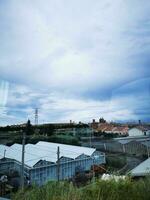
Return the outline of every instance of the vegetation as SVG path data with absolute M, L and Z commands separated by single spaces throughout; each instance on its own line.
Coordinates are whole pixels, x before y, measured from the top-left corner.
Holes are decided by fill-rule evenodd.
M 39 141 L 44 141 L 62 143 L 76 145 L 80 145 L 79 140 L 79 138 L 73 135 L 71 131 L 74 127 L 75 128 L 79 130 L 82 128 L 85 128 L 89 125 L 83 124 L 46 124 L 36 125 L 31 125 L 30 121 L 28 119 L 27 125 L 19 125 L 13 126 L 0 127 L 0 139 L 1 143 L 9 145 L 11 145 L 14 143 L 22 143 L 22 134 L 24 130 L 26 133 L 26 143 L 30 143 L 34 144 L 38 142 Z
M 85 128 L 89 126 L 86 124 L 76 124 L 70 123 L 58 124 L 60 123 L 56 124 L 45 124 L 33 125 L 29 122 L 31 121 L 29 119 L 27 123 L 28 125 L 28 129 L 29 127 L 30 131 L 36 131 L 34 130 L 39 129 L 40 133 L 43 134 L 50 134 L 52 135 L 54 131 L 54 130 L 59 129 L 76 128 Z M 10 125 L 10 126 L 8 125 L 4 127 L 0 127 L 0 132 L 20 132 L 25 130 L 26 128 L 26 124 L 22 124 L 24 125 Z
M 40 141 L 45 141 L 49 142 L 60 143 L 74 145 L 80 145 L 80 143 L 77 137 L 68 135 L 54 135 L 50 136 L 40 135 L 35 135 L 29 136 L 30 135 L 26 136 L 26 144 L 28 143 L 35 144 Z M 15 143 L 17 143 L 21 144 L 22 142 L 22 137 L 20 136 L 18 136 L 13 138 L 13 141 L 9 142 L 7 142 L 7 145 L 10 146 Z
M 56 142 L 66 144 L 76 145 L 80 145 L 78 138 L 74 136 L 68 135 L 55 135 L 50 137 L 51 142 Z
M 126 157 L 124 156 L 117 156 L 111 155 L 113 156 L 109 155 L 106 157 L 106 160 L 107 166 L 115 169 L 119 169 L 126 165 L 127 161 L 126 162 Z
M 109 134 L 105 132 L 100 131 L 98 132 L 94 132 L 94 136 L 103 138 L 108 139 L 110 139 L 115 138 L 121 136 L 117 133 L 109 133 Z
M 54 182 L 50 182 L 46 184 L 47 185 L 41 187 L 37 187 L 35 186 L 31 188 L 24 191 L 20 190 L 17 194 L 13 195 L 12 199 L 15 200 L 48 200 L 149 200 L 150 198 L 150 179 L 140 180 L 135 182 L 129 179 L 125 180 L 124 180 L 117 182 L 113 180 L 109 181 L 96 180 L 98 181 L 91 183 L 87 186 L 78 188 L 71 183 L 65 182 L 59 182 L 61 183 Z

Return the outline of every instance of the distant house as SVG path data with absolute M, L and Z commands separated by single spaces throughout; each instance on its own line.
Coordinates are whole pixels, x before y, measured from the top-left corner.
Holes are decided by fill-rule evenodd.
M 115 127 L 111 124 L 105 123 L 100 123 L 98 126 L 97 131 L 99 132 L 112 133 L 112 129 Z
M 128 126 L 118 126 L 113 129 L 113 133 L 123 136 L 127 136 L 128 134 L 128 128 L 129 130 Z
M 138 126 L 130 129 L 129 128 L 128 135 L 132 137 L 137 136 L 150 136 L 150 128 L 142 126 Z
M 104 132 L 108 134 L 115 134 L 122 135 L 123 136 L 128 135 L 128 126 L 115 126 L 112 124 L 106 123 L 102 123 L 101 125 L 100 123 L 97 129 L 98 132 Z

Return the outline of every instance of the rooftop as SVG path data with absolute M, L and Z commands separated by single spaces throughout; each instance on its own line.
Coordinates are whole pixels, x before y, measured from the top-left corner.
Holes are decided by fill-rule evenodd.
M 41 160 L 44 160 L 49 162 L 56 163 L 57 161 L 57 149 L 59 145 L 60 151 L 60 157 L 66 157 L 71 159 L 75 159 L 81 155 L 83 154 L 89 156 L 90 156 L 97 150 L 93 148 L 82 147 L 78 146 L 61 144 L 57 143 L 53 143 L 41 141 L 36 144 L 26 144 L 25 147 L 25 164 L 30 167 L 32 167 L 38 162 Z M 1 160 L 4 156 L 4 151 L 5 153 L 5 157 L 8 158 L 16 160 L 20 162 L 21 162 L 22 150 L 22 145 L 20 144 L 13 144 L 13 145 L 9 147 L 4 145 L 0 145 L 0 158 Z
M 150 127 L 149 126 L 145 126 L 139 125 L 141 126 L 137 126 L 130 129 L 134 129 L 135 128 L 140 130 L 144 132 L 145 131 L 146 131 L 150 130 Z
M 149 158 L 143 162 L 136 167 L 130 171 L 132 176 L 144 176 L 150 174 L 150 158 Z

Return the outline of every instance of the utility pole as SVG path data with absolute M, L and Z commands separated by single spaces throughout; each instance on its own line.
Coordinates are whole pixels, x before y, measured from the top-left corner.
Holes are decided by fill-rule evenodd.
M 146 146 L 147 148 L 147 152 L 148 158 L 150 157 L 149 153 L 150 155 L 149 150 L 148 146 Z
M 106 152 L 107 147 L 106 149 L 106 143 L 104 143 L 104 149 Z
M 74 126 L 73 131 L 73 135 L 76 136 L 76 130 Z
M 6 155 L 6 148 L 4 151 L 4 159 Z
M 25 145 L 26 133 L 27 132 L 23 131 L 23 135 L 22 144 L 22 159 L 21 172 L 21 188 L 24 189 L 24 164 L 25 150 Z
M 125 153 L 125 145 L 123 143 L 122 148 L 123 146 L 123 153 Z
M 92 165 L 93 173 L 92 171 L 93 182 L 95 182 L 95 173 L 94 160 L 94 156 L 92 157 L 93 163 L 93 167 Z
M 35 125 L 38 125 L 38 108 L 35 108 Z
M 57 180 L 59 183 L 60 177 L 60 149 L 58 145 L 57 150 Z
M 91 131 L 90 133 L 90 149 L 91 147 Z
M 90 149 L 92 146 L 92 138 L 93 132 L 93 128 L 91 126 L 90 135 Z

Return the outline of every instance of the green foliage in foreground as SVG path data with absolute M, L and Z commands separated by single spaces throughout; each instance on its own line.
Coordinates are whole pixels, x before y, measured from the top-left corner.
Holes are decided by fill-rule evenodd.
M 72 183 L 64 182 L 60 182 L 59 184 L 56 182 L 50 182 L 46 184 L 46 185 L 42 187 L 38 187 L 34 186 L 33 188 L 25 190 L 24 192 L 20 191 L 11 199 L 16 200 L 150 200 L 150 179 L 143 180 L 137 181 L 131 181 L 129 178 L 128 180 L 122 181 L 117 182 L 113 180 L 109 181 L 105 181 L 99 180 L 84 187 L 78 188 L 72 185 Z
M 110 155 L 109 157 L 109 154 L 106 158 L 106 161 L 107 165 L 113 168 L 118 168 L 119 169 L 126 165 L 126 161 L 127 163 L 126 158 L 125 156 L 115 156 L 115 157 Z

